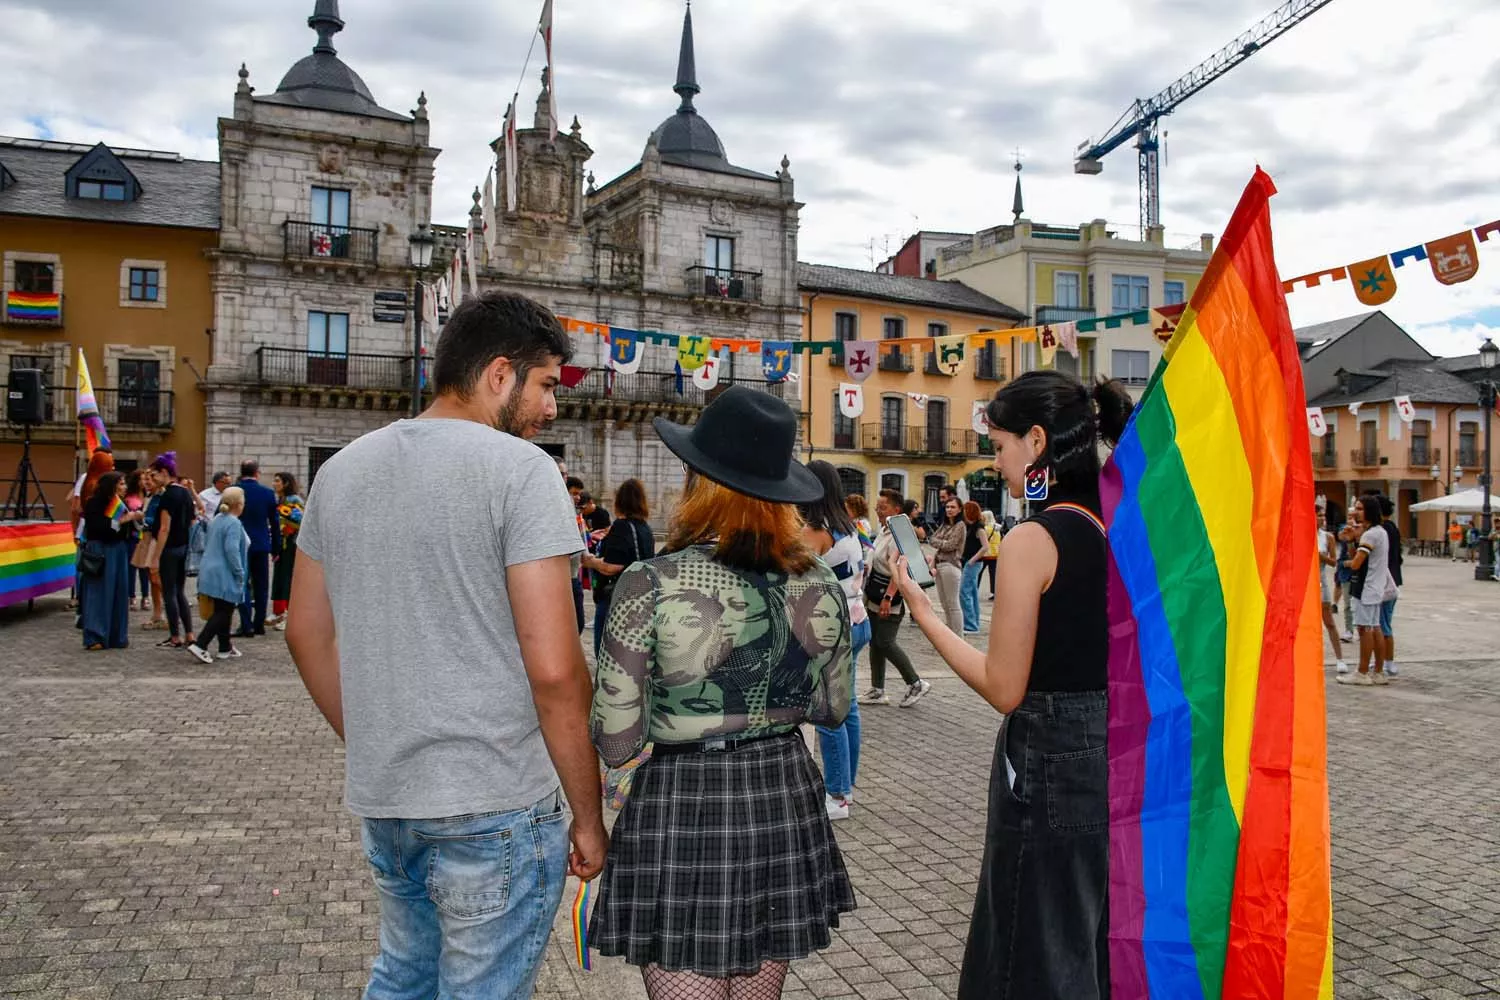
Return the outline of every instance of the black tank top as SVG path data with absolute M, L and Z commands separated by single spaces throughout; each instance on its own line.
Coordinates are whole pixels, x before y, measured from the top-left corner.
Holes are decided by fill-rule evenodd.
M 1050 587 L 1041 595 L 1035 646 L 1028 685 L 1028 692 L 1081 692 L 1107 689 L 1108 627 L 1106 600 L 1107 578 L 1107 545 L 1102 523 L 1097 520 L 1097 501 L 1056 498 L 1048 508 L 1027 519 L 1041 525 L 1050 535 L 1058 552 L 1057 567 Z

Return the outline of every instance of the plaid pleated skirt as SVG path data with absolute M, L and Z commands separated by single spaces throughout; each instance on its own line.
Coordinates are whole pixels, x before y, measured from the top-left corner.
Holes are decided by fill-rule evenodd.
M 794 732 L 724 752 L 662 753 L 662 749 L 636 772 L 633 789 L 616 823 L 589 928 L 589 945 L 603 955 L 624 957 L 628 963 L 721 978 L 757 973 L 764 961 L 791 961 L 828 946 L 841 913 L 855 909 L 855 897 L 824 806 L 823 781 L 801 737 Z

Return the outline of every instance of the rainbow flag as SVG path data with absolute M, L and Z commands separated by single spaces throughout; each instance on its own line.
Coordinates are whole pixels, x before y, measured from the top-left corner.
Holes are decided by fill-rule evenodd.
M 68 590 L 75 580 L 76 548 L 70 523 L 65 520 L 57 523 L 21 523 L 0 524 L 0 607 L 21 603 L 48 593 Z
M 84 352 L 80 347 L 78 354 L 78 368 L 76 392 L 77 402 L 77 418 L 84 425 L 88 456 L 100 449 L 111 449 L 111 444 L 98 408 Z
M 591 960 L 587 940 L 588 936 L 589 910 L 592 895 L 590 881 L 581 881 L 572 908 L 572 920 L 575 942 L 575 958 L 581 970 L 591 972 Z
M 8 318 L 13 320 L 46 321 L 57 322 L 61 315 L 61 293 L 10 291 L 6 293 L 6 313 Z
M 119 518 L 128 512 L 121 498 L 117 496 L 112 498 L 110 503 L 105 510 L 105 515 L 112 521 L 117 522 Z
M 1110 957 L 1114 1000 L 1265 997 L 1332 997 L 1332 915 L 1324 685 L 1315 543 L 1314 491 L 1301 368 L 1273 255 L 1268 203 L 1275 185 L 1257 169 L 1106 470 L 1101 485 L 1111 548 L 1109 693 Z

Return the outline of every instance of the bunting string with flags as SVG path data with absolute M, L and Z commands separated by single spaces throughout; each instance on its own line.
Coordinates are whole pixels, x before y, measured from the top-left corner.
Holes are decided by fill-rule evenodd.
M 1283 294 L 1289 294 L 1301 287 L 1318 288 L 1326 277 L 1330 283 L 1348 281 L 1358 301 L 1364 305 L 1379 306 L 1393 298 L 1397 290 L 1396 270 L 1411 262 L 1428 261 L 1434 280 L 1446 285 L 1462 283 L 1475 277 L 1479 268 L 1478 247 L 1493 237 L 1500 236 L 1500 219 L 1477 227 L 1342 266 L 1327 267 L 1282 281 Z

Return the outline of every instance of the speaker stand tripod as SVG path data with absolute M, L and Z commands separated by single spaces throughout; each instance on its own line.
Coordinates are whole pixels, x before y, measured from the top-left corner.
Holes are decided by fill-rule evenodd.
M 40 507 L 48 521 L 54 521 L 51 505 L 47 501 L 43 488 L 30 459 L 31 435 L 32 424 L 24 424 L 22 453 L 5 508 L 12 520 L 28 520 L 34 507 Z M 35 485 L 36 497 L 34 501 L 29 498 L 28 492 L 31 485 Z

